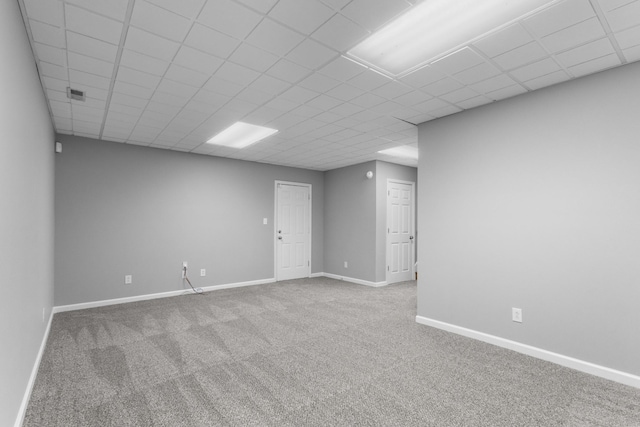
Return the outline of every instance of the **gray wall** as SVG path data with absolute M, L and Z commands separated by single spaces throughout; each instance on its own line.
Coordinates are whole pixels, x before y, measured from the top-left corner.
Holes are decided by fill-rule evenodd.
M 0 300 L 0 340 L 2 347 L 0 354 L 0 426 L 14 425 L 41 344 L 52 307 L 53 283 L 53 199 L 54 135 L 44 97 L 18 5 L 16 1 L 1 1 L 0 9 L 0 155 L 0 263 L 2 296 Z
M 386 280 L 386 196 L 387 179 L 397 179 L 416 182 L 416 168 L 392 164 L 379 161 L 372 161 L 325 172 L 325 272 L 342 276 L 373 282 L 381 282 Z M 366 171 L 374 172 L 374 178 L 370 180 L 366 178 Z M 348 261 L 348 268 L 344 269 L 344 261 Z
M 418 315 L 512 340 L 640 376 L 640 341 L 638 337 L 640 289 L 640 119 L 640 62 L 423 124 L 419 128 L 420 273 L 418 285 Z M 511 321 L 511 307 L 523 308 L 523 324 Z
M 64 143 L 63 154 L 56 156 L 56 239 L 55 306 L 163 292 L 182 289 L 180 270 L 182 261 L 188 261 L 191 281 L 196 286 L 209 286 L 274 278 L 274 180 L 312 183 L 312 272 L 323 272 L 323 202 L 324 196 L 323 173 L 319 172 L 183 153 L 61 135 L 59 139 Z M 123 277 L 128 274 L 133 275 L 133 283 L 125 286 Z M 201 267 L 207 270 L 207 277 L 199 277 Z M 268 225 L 263 225 L 263 218 L 268 218 Z
M 375 271 L 376 255 L 376 179 L 366 179 L 366 172 L 371 171 L 376 174 L 376 162 L 372 161 L 356 165 L 332 170 L 325 172 L 325 272 L 338 275 L 372 282 L 376 281 Z M 348 261 L 348 268 L 344 268 L 344 261 Z

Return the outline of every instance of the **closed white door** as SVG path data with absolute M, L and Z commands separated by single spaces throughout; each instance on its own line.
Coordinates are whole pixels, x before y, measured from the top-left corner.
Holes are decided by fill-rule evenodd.
M 409 183 L 389 180 L 387 188 L 387 284 L 414 279 L 414 247 L 415 243 L 414 234 L 414 192 L 413 183 Z
M 311 203 L 311 186 L 303 184 L 289 184 L 277 183 L 276 200 L 277 211 L 276 228 L 276 280 L 280 281 L 306 277 L 310 277 L 311 219 L 310 211 Z

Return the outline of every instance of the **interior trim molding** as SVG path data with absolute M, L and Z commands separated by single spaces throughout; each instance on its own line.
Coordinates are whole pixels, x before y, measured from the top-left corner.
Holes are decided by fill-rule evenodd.
M 387 285 L 387 281 L 378 282 L 374 282 L 343 276 L 333 274 L 329 273 L 317 273 L 318 275 L 337 280 L 341 280 L 357 284 L 369 286 L 374 287 L 381 287 Z
M 194 292 L 189 288 L 159 293 L 141 295 L 105 300 L 59 306 L 53 307 L 53 313 L 57 313 L 106 306 L 155 299 L 190 294 Z M 203 291 L 207 292 L 215 290 L 234 288 L 240 287 L 257 285 L 275 282 L 275 278 L 270 278 L 258 280 L 200 287 Z
M 566 367 L 640 389 L 640 376 L 617 370 L 553 352 L 514 341 L 466 328 L 421 316 L 416 316 L 416 322 L 423 325 L 429 326 L 488 343 Z
M 24 421 L 24 418 L 26 414 L 26 410 L 31 397 L 32 392 L 45 348 L 48 338 L 54 314 L 54 310 L 52 308 L 42 340 L 41 344 L 34 363 L 32 370 L 15 422 L 14 427 L 21 427 Z

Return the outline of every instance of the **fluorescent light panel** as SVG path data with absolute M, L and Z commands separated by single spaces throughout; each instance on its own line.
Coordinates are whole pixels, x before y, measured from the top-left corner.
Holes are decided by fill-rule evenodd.
M 228 128 L 219 133 L 207 141 L 207 143 L 234 148 L 244 148 L 261 140 L 279 131 L 278 130 L 250 124 L 242 122 L 237 122 Z
M 350 57 L 364 64 L 396 77 L 407 74 L 437 58 L 451 52 L 492 31 L 538 10 L 543 6 L 557 2 L 548 0 L 424 0 L 347 52 Z
M 418 159 L 418 148 L 411 146 L 400 146 L 387 149 L 378 151 L 378 153 L 395 157 L 398 157 L 414 159 Z

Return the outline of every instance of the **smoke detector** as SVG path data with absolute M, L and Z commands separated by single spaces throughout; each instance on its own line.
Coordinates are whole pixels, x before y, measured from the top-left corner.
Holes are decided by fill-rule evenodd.
M 86 98 L 85 93 L 86 92 L 75 89 L 68 87 L 67 87 L 67 97 L 73 100 L 84 101 L 85 101 Z

